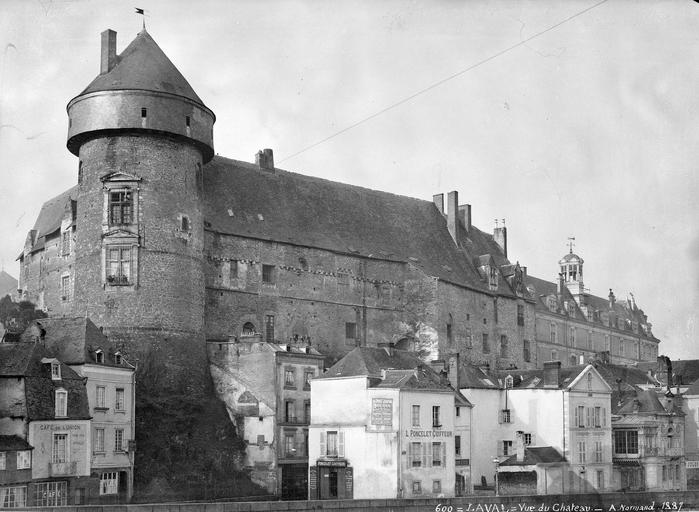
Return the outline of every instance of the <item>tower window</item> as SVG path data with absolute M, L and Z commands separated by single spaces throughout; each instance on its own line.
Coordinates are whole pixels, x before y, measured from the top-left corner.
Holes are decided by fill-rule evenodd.
M 120 191 L 112 191 L 109 195 L 109 225 L 117 225 L 132 224 L 133 200 L 132 192 L 126 190 Z
M 107 274 L 106 278 L 109 285 L 125 285 L 130 284 L 131 262 L 131 247 L 109 247 L 107 250 Z
M 141 108 L 141 116 L 142 118 L 146 118 L 147 116 L 147 109 L 145 108 Z
M 189 128 L 190 126 L 190 116 L 186 116 L 185 120 L 186 122 L 186 127 Z
M 266 284 L 274 284 L 274 265 L 268 265 L 262 264 L 262 282 Z
M 190 224 L 189 217 L 185 215 L 181 215 L 180 218 L 180 230 L 183 231 L 189 231 L 190 229 Z

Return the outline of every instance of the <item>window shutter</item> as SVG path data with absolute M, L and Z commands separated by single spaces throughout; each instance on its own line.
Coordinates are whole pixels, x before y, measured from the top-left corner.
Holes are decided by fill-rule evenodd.
M 444 443 L 441 443 L 441 451 L 442 467 L 446 467 L 447 466 L 446 457 L 447 457 L 446 450 L 446 442 L 442 442 Z
M 577 427 L 579 423 L 578 413 L 578 409 L 576 406 L 574 409 L 574 427 Z
M 587 427 L 591 427 L 593 424 L 591 416 L 592 416 L 592 409 L 589 407 L 587 407 L 586 410 L 586 425 Z
M 504 445 L 503 441 L 498 440 L 497 442 L 496 440 L 496 452 L 498 456 L 502 456 L 504 451 Z
M 323 457 L 327 455 L 326 442 L 326 433 L 321 431 L 320 436 L 320 456 Z
M 421 443 L 422 451 L 422 467 L 427 467 L 428 454 L 429 444 L 427 443 Z
M 606 408 L 602 407 L 602 426 L 605 427 L 606 427 Z
M 345 457 L 344 432 L 340 431 L 339 433 L 338 431 L 338 456 L 341 457 Z

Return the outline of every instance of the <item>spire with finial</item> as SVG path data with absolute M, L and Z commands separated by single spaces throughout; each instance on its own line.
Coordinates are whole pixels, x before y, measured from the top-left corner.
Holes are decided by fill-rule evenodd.
M 574 246 L 575 237 L 568 237 L 569 253 L 572 254 L 573 254 L 573 250 L 572 250 Z

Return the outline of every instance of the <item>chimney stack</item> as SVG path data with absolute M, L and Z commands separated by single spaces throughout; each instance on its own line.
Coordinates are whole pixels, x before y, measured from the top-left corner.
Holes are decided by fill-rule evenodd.
M 559 361 L 544 362 L 544 388 L 558 388 L 560 384 L 560 374 L 561 362 Z
M 255 161 L 258 166 L 262 169 L 271 170 L 275 169 L 274 163 L 273 150 L 268 148 L 260 150 L 256 153 L 256 157 Z
M 525 453 L 524 435 L 524 431 L 516 431 L 516 456 L 517 462 L 523 462 Z
M 467 204 L 463 205 L 460 205 L 458 209 L 459 213 L 459 218 L 464 227 L 466 233 L 469 233 L 471 229 L 471 205 Z
M 505 226 L 505 218 L 502 221 L 502 226 L 498 226 L 498 225 L 494 228 L 493 237 L 495 241 L 498 245 L 506 258 L 507 256 L 507 229 Z
M 106 74 L 112 70 L 116 63 L 116 38 L 117 34 L 114 30 L 108 29 L 101 33 L 101 65 L 100 74 Z
M 611 288 L 610 288 L 608 297 L 609 301 L 609 308 L 612 309 L 614 308 L 615 300 L 616 302 L 615 296 Z
M 457 245 L 458 245 L 458 223 L 457 219 L 458 205 L 458 191 L 453 191 L 448 193 L 447 198 L 447 225 L 449 232 Z
M 442 193 L 433 195 L 433 202 L 436 207 L 441 215 L 444 215 L 444 197 Z
M 447 366 L 447 373 L 449 381 L 451 385 L 455 390 L 459 391 L 460 387 L 459 376 L 459 370 L 460 366 L 459 361 L 459 354 L 455 353 L 448 357 Z

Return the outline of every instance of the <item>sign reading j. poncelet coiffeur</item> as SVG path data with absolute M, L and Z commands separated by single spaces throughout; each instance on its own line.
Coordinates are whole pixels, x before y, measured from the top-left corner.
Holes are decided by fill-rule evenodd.
M 405 429 L 405 437 L 418 438 L 434 438 L 453 437 L 453 431 L 447 430 L 434 430 L 412 429 Z

